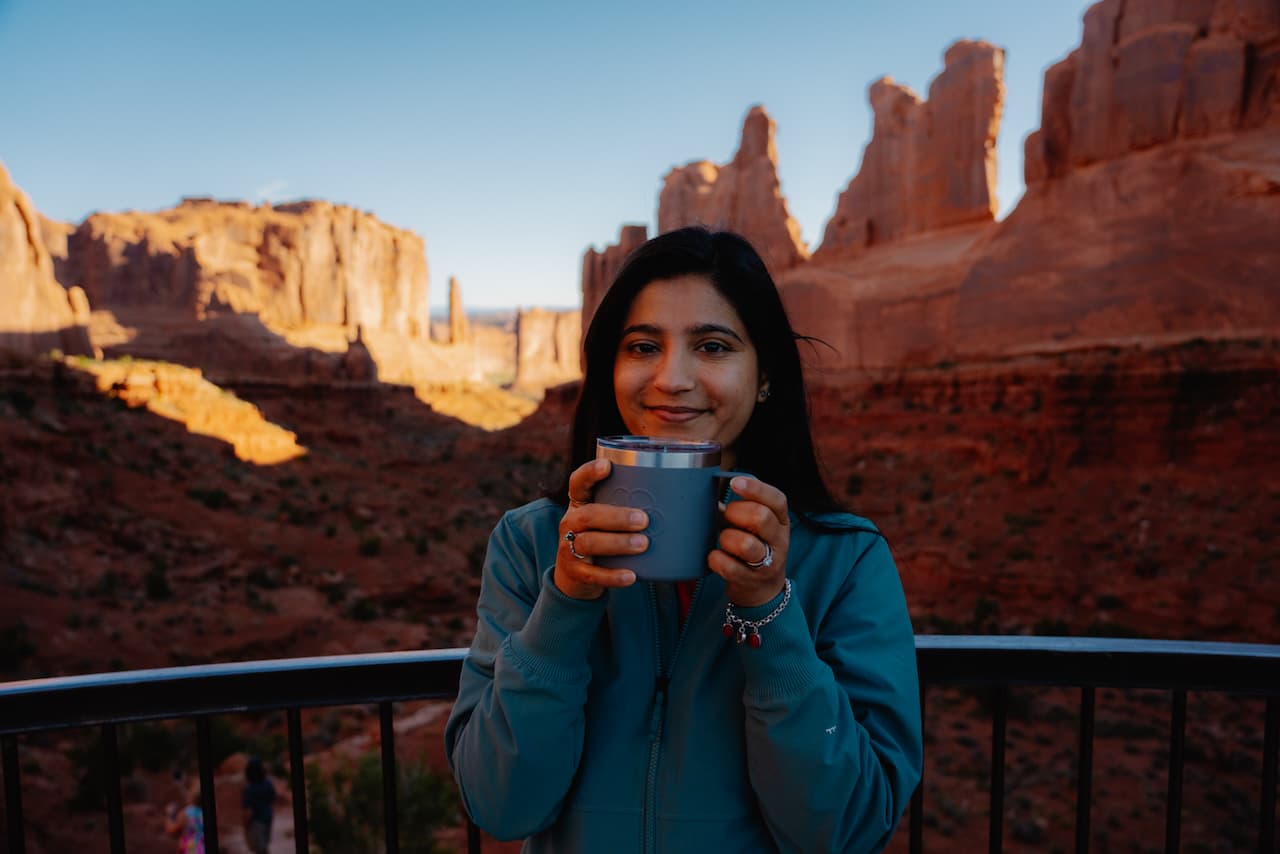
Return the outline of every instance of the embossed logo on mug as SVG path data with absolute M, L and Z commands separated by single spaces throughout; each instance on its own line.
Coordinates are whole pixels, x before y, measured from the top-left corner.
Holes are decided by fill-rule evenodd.
M 620 506 L 633 507 L 644 511 L 648 515 L 649 523 L 643 533 L 651 537 L 661 534 L 665 527 L 665 519 L 662 513 L 656 506 L 656 500 L 649 491 L 642 489 L 632 490 L 621 487 L 614 487 L 608 491 L 606 503 Z

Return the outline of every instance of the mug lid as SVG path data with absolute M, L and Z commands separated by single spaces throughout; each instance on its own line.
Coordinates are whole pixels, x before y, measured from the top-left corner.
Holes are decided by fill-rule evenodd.
M 625 465 L 659 468 L 701 468 L 718 466 L 721 459 L 721 445 L 714 441 L 681 440 L 657 437 L 624 435 L 618 436 L 597 437 L 597 457 Z

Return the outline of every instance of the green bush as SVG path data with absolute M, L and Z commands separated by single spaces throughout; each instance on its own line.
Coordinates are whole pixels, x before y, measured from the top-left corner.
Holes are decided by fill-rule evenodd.
M 321 854 L 371 854 L 385 850 L 381 761 L 379 755 L 368 754 L 351 766 L 339 767 L 327 778 L 315 765 L 307 768 L 307 794 L 310 836 L 313 848 Z M 410 763 L 398 762 L 396 794 L 400 850 L 409 854 L 432 854 L 443 850 L 433 840 L 436 829 L 456 823 L 459 819 L 457 794 L 451 782 L 428 768 L 423 759 Z

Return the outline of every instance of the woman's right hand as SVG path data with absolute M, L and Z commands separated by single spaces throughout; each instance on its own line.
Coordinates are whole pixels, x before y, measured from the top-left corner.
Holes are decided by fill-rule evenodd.
M 613 569 L 595 566 L 591 561 L 593 556 L 614 555 L 634 555 L 644 552 L 648 546 L 648 538 L 639 532 L 644 530 L 648 522 L 646 514 L 638 509 L 593 503 L 592 497 L 595 486 L 609 475 L 612 465 L 606 460 L 593 460 L 582 465 L 570 475 L 568 491 L 570 505 L 559 526 L 560 540 L 553 578 L 557 588 L 568 597 L 579 599 L 597 599 L 603 594 L 606 587 L 628 587 L 635 582 L 635 573 L 628 569 Z M 573 545 L 564 538 L 569 531 L 574 533 Z M 573 548 L 583 557 L 574 557 Z

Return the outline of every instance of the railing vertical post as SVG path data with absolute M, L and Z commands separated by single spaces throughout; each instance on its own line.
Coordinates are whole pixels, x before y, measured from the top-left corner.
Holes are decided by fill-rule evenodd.
M 1090 845 L 1093 754 L 1096 705 L 1096 690 L 1093 685 L 1081 686 L 1081 698 L 1079 732 L 1077 784 L 1076 823 L 1076 854 L 1087 854 Z
M 214 775 L 214 760 L 212 748 L 210 716 L 200 714 L 196 719 L 198 760 L 205 845 L 207 852 L 220 852 L 219 844 Z
M 993 854 L 999 854 L 1002 850 L 1005 753 L 1009 691 L 1008 685 L 998 685 L 993 690 L 992 748 L 991 760 L 989 850 Z
M 1276 851 L 1276 823 L 1277 767 L 1280 751 L 1280 697 L 1269 697 L 1266 702 L 1264 743 L 1262 762 L 1263 767 L 1258 850 L 1264 854 Z
M 3 769 L 5 785 L 5 799 L 6 805 L 8 850 L 14 854 L 25 854 L 25 836 L 21 794 L 21 785 L 17 739 L 13 736 L 5 736 L 0 741 L 0 750 L 3 754 Z
M 481 854 L 481 836 L 479 827 L 474 822 L 468 813 L 466 820 L 467 834 L 467 846 L 468 854 Z
M 301 730 L 300 713 L 298 707 L 292 707 L 287 710 L 287 722 L 290 757 L 290 771 L 293 807 L 295 848 L 296 854 L 309 854 L 308 811 L 307 809 L 305 771 Z
M 922 838 L 923 824 L 924 778 L 922 765 L 920 781 L 912 797 L 910 806 L 909 845 L 910 854 L 922 854 L 923 848 Z M 925 714 L 925 706 L 926 692 L 925 687 L 922 683 L 919 688 L 922 731 Z
M 114 723 L 102 724 L 101 733 L 104 754 L 104 780 L 107 804 L 109 836 L 112 854 L 126 854 L 123 823 L 119 757 L 116 727 Z
M 392 711 L 392 702 L 381 702 L 379 706 L 380 715 L 384 813 L 386 848 L 387 854 L 398 854 L 397 799 L 395 747 Z
M 1180 828 L 1182 801 L 1187 692 L 1182 689 L 1173 691 L 1170 733 L 1168 790 L 1166 806 L 1166 854 L 1176 854 L 1180 848 Z

